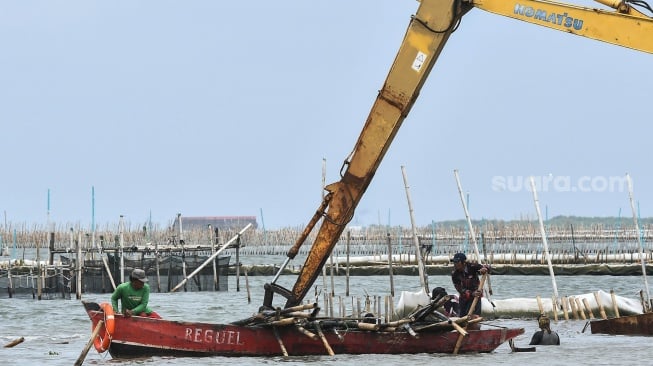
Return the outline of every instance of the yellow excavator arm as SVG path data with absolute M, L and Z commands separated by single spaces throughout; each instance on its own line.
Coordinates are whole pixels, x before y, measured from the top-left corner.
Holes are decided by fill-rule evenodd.
M 473 6 L 482 10 L 546 27 L 613 44 L 653 54 L 653 18 L 647 16 L 624 1 L 602 0 L 597 1 L 616 10 L 609 11 L 541 0 L 518 0 L 514 1 L 498 0 L 471 0 Z
M 411 20 L 402 43 L 383 86 L 379 93 L 353 150 L 341 168 L 341 180 L 327 186 L 325 198 L 306 228 L 289 251 L 286 260 L 271 283 L 265 285 L 264 307 L 271 308 L 274 292 L 286 297 L 286 307 L 299 305 L 317 278 L 345 228 L 354 215 L 354 211 L 366 190 L 391 143 L 418 96 L 423 85 L 448 39 L 459 23 L 464 14 L 475 7 L 491 12 L 579 35 L 647 52 L 653 52 L 653 22 L 650 18 L 625 6 L 618 6 L 618 10 L 610 12 L 539 0 L 421 0 L 419 8 Z M 288 290 L 275 283 L 290 260 L 296 256 L 301 246 L 321 218 L 322 223 L 292 290 Z

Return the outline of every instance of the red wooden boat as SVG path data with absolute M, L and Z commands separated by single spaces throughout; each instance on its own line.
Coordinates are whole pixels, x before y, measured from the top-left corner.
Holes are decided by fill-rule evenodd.
M 95 344 L 99 351 L 104 338 L 109 335 L 108 350 L 113 358 L 128 358 L 154 356 L 292 356 L 342 354 L 405 354 L 428 353 L 453 353 L 459 338 L 463 338 L 458 353 L 485 353 L 493 351 L 504 342 L 524 333 L 524 329 L 495 328 L 491 329 L 469 330 L 464 337 L 445 322 L 434 323 L 425 322 L 413 323 L 408 327 L 399 323 L 386 326 L 345 319 L 299 319 L 296 312 L 290 317 L 278 317 L 274 315 L 266 320 L 261 317 L 253 317 L 244 321 L 228 324 L 216 324 L 193 322 L 174 321 L 144 317 L 126 317 L 116 313 L 112 319 L 96 302 L 83 302 L 94 328 L 100 320 L 106 321 L 112 330 L 110 336 L 103 324 Z M 105 310 L 111 304 L 103 304 Z

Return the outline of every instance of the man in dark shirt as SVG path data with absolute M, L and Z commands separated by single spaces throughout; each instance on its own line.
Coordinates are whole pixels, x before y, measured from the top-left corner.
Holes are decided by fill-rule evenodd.
M 451 261 L 453 262 L 454 266 L 452 273 L 452 282 L 459 294 L 458 298 L 460 309 L 460 316 L 468 315 L 474 298 L 479 297 L 472 315 L 472 319 L 480 316 L 481 312 L 481 305 L 482 289 L 479 288 L 480 283 L 479 274 L 483 275 L 488 272 L 488 267 L 480 264 L 467 262 L 466 254 L 462 253 L 456 253 Z

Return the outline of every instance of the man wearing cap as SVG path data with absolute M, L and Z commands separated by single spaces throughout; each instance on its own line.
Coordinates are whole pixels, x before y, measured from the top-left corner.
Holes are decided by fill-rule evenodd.
M 122 310 L 122 314 L 128 317 L 134 315 L 161 318 L 158 314 L 148 307 L 150 289 L 146 275 L 144 270 L 140 269 L 134 269 L 130 276 L 130 281 L 121 284 L 116 288 L 111 297 L 113 309 L 118 310 L 118 300 L 121 300 Z
M 468 315 L 474 298 L 479 297 L 471 318 L 479 317 L 481 313 L 481 304 L 480 297 L 482 297 L 482 289 L 479 289 L 480 281 L 479 274 L 483 275 L 488 272 L 488 267 L 477 263 L 471 263 L 466 261 L 466 255 L 463 253 L 456 253 L 451 261 L 453 262 L 454 266 L 452 273 L 452 281 L 456 290 L 460 293 L 458 298 L 460 309 L 460 316 Z

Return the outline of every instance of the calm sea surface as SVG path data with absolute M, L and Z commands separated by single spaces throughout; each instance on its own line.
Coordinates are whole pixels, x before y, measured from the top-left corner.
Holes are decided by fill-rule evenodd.
M 133 360 L 112 360 L 108 353 L 98 354 L 92 347 L 85 359 L 84 365 L 221 365 L 228 363 L 251 365 L 284 363 L 299 364 L 368 365 L 409 363 L 415 365 L 431 365 L 445 362 L 454 365 L 578 365 L 643 365 L 652 363 L 653 339 L 648 337 L 593 335 L 588 329 L 583 333 L 586 321 L 561 320 L 551 326 L 560 333 L 562 346 L 538 346 L 536 352 L 512 354 L 507 344 L 501 345 L 493 354 L 445 355 L 429 354 L 388 356 L 384 355 L 295 357 L 285 360 L 281 357 L 265 358 L 152 358 Z M 0 359 L 4 365 L 72 365 L 80 355 L 91 335 L 91 326 L 80 300 L 42 300 L 1 298 L 0 303 L 0 344 L 5 344 L 22 336 L 26 340 L 13 348 L 0 348 Z M 252 276 L 248 278 L 251 300 L 249 304 L 245 277 L 240 278 L 240 291 L 236 291 L 236 277 L 229 278 L 229 292 L 152 293 L 150 301 L 151 306 L 167 319 L 224 323 L 245 318 L 255 313 L 262 302 L 263 284 L 272 278 L 265 276 Z M 583 294 L 599 290 L 608 291 L 613 288 L 618 295 L 637 299 L 639 290 L 643 288 L 642 277 L 586 276 L 555 276 L 560 296 Z M 550 297 L 552 293 L 551 277 L 546 276 L 492 276 L 493 299 L 505 299 L 517 297 Z M 350 296 L 383 295 L 389 294 L 389 279 L 383 276 L 350 277 Z M 537 327 L 535 319 L 486 320 L 486 326 L 523 327 L 527 332 L 515 340 L 517 346 L 526 347 Z M 394 281 L 396 295 L 402 290 L 416 291 L 419 287 L 418 276 L 395 276 Z M 453 294 L 449 276 L 429 276 L 429 287 L 442 286 Z M 83 294 L 83 300 L 109 301 L 110 294 Z M 336 295 L 345 295 L 345 277 L 335 277 Z M 290 287 L 295 276 L 281 276 L 279 284 Z M 323 284 L 321 277 L 315 283 Z

